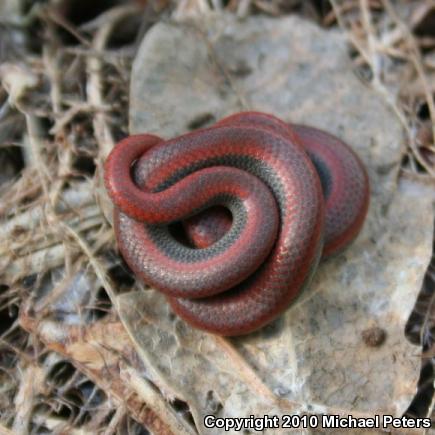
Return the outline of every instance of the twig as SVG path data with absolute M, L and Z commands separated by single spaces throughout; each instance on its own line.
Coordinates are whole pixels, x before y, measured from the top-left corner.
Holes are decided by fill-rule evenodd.
M 22 372 L 22 377 L 19 390 L 15 398 L 16 414 L 13 425 L 13 431 L 18 435 L 26 435 L 28 433 L 35 396 L 39 388 L 39 381 L 38 373 L 40 370 L 35 365 L 28 365 Z
M 138 7 L 129 5 L 112 9 L 104 15 L 105 18 L 101 27 L 96 34 L 92 43 L 92 49 L 98 53 L 104 50 L 108 39 L 116 24 L 120 21 L 140 11 Z M 102 62 L 100 57 L 96 56 L 89 56 L 87 64 L 88 79 L 87 94 L 89 103 L 93 106 L 98 107 L 104 107 L 105 103 L 102 94 L 103 85 L 102 74 Z M 104 160 L 112 149 L 115 143 L 104 113 L 96 113 L 93 119 L 94 134 L 99 145 L 99 153 L 100 159 Z
M 335 0 L 330 0 L 337 18 L 339 24 L 351 42 L 360 53 L 370 67 L 373 73 L 373 79 L 371 83 L 374 90 L 382 96 L 384 100 L 397 116 L 405 131 L 410 149 L 420 165 L 433 177 L 435 177 L 435 169 L 430 166 L 421 154 L 415 142 L 415 138 L 403 109 L 399 107 L 395 98 L 390 92 L 380 78 L 380 73 L 377 60 L 375 60 L 375 50 L 378 44 L 374 38 L 374 32 L 372 27 L 369 9 L 367 4 L 367 0 L 360 0 L 360 5 L 362 10 L 363 22 L 369 42 L 369 51 L 362 47 L 361 43 L 353 36 L 347 28 L 341 15 L 340 10 Z
M 123 406 L 119 406 L 111 419 L 109 424 L 103 434 L 104 435 L 111 435 L 115 433 L 116 433 L 116 429 L 119 425 L 123 418 L 125 418 L 127 414 L 126 413 L 126 408 Z
M 95 272 L 107 293 L 110 299 L 113 306 L 117 307 L 117 302 L 116 293 L 110 279 L 107 275 L 105 269 L 100 262 L 95 256 L 95 250 L 91 249 L 83 238 L 72 228 L 68 224 L 61 224 L 64 229 L 77 243 L 80 248 L 87 257 Z
M 104 112 L 108 110 L 108 106 L 99 108 L 95 107 L 88 103 L 84 102 L 78 102 L 63 113 L 58 113 L 58 117 L 55 122 L 55 125 L 50 129 L 49 133 L 54 135 L 58 135 L 68 124 L 72 122 L 74 118 L 80 114 L 90 114 L 95 113 L 99 111 Z
M 55 209 L 56 213 L 65 213 L 69 212 L 80 216 L 81 210 L 94 204 L 93 195 L 89 183 L 78 183 L 74 188 L 70 188 L 64 191 L 60 200 Z M 20 214 L 15 215 L 14 217 L 5 222 L 0 222 L 0 239 L 4 237 L 6 239 L 13 237 L 11 233 L 17 229 L 23 231 L 27 230 L 33 232 L 35 228 L 44 216 L 42 208 L 33 207 L 33 208 Z
M 400 18 L 396 12 L 390 0 L 382 0 L 383 3 L 386 9 L 393 19 L 398 27 L 402 30 L 405 40 L 410 50 L 411 54 L 410 56 L 418 75 L 422 83 L 432 123 L 432 130 L 434 140 L 435 138 L 435 104 L 433 95 L 425 73 L 420 51 L 413 35 L 409 28 Z
M 341 14 L 340 9 L 336 1 L 337 0 L 330 0 L 331 5 L 333 9 L 339 25 L 345 33 L 347 37 L 350 41 L 355 47 L 368 64 L 370 64 L 370 57 L 366 50 L 361 43 L 352 33 L 348 31 Z
M 13 284 L 28 275 L 36 272 L 40 273 L 64 265 L 67 254 L 67 249 L 65 244 L 60 243 L 48 248 L 39 250 L 31 254 L 24 257 L 16 258 L 13 257 L 5 258 L 0 257 L 0 270 L 2 270 L 2 279 L 6 282 Z M 73 255 L 78 255 L 78 249 L 69 248 L 70 253 Z
M 29 142 L 30 154 L 34 165 L 39 175 L 41 185 L 43 190 L 47 205 L 51 205 L 49 191 L 48 183 L 52 181 L 52 177 L 43 157 L 43 150 L 45 147 L 42 137 L 42 127 L 39 119 L 34 116 L 29 114 L 25 114 L 26 123 L 27 127 Z
M 13 252 L 15 256 L 22 256 L 24 251 L 25 255 L 27 255 L 53 246 L 58 244 L 58 240 L 52 232 L 47 231 L 46 234 L 42 233 L 32 236 L 28 234 L 21 240 L 12 241 L 6 246 L 0 246 L 0 258 Z M 82 232 L 87 231 L 100 226 L 104 223 L 104 221 L 99 211 L 97 214 L 78 219 L 72 220 L 70 223 L 71 227 L 74 227 L 77 232 Z
M 62 16 L 52 9 L 47 9 L 45 10 L 48 18 L 55 23 L 61 27 L 72 35 L 83 45 L 89 47 L 91 44 L 75 27 Z

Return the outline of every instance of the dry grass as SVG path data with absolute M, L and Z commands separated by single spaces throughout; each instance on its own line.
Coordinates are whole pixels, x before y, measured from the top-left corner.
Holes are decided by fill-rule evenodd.
M 104 383 L 100 372 L 86 371 L 67 345 L 76 342 L 84 329 L 115 316 L 114 297 L 117 291 L 129 289 L 134 283 L 115 251 L 112 229 L 101 210 L 105 208 L 93 192 L 101 186 L 102 163 L 116 141 L 127 134 L 127 111 L 130 67 L 140 38 L 157 19 L 212 10 L 226 10 L 237 15 L 266 14 L 274 16 L 296 12 L 329 28 L 336 28 L 348 35 L 350 55 L 357 74 L 382 96 L 400 120 L 407 137 L 407 150 L 402 167 L 402 175 L 431 184 L 435 183 L 435 6 L 433 1 L 404 1 L 393 4 L 390 0 L 292 1 L 234 0 L 185 0 L 175 4 L 162 0 L 146 4 L 123 1 L 104 2 L 111 7 L 89 7 L 90 2 L 77 1 L 81 8 L 94 9 L 91 15 L 79 14 L 74 2 L 63 2 L 64 8 L 55 6 L 58 2 L 23 2 L 21 11 L 0 20 L 0 194 L 0 433 L 147 433 L 144 425 L 156 432 L 169 433 L 151 411 L 142 413 L 145 406 L 125 397 L 125 405 L 119 405 L 123 392 Z M 433 282 L 428 277 L 425 291 L 407 331 L 426 351 L 422 366 L 432 368 Z M 410 413 L 424 413 L 431 405 L 433 390 L 430 376 L 421 381 L 422 400 L 410 408 Z M 37 328 L 53 311 L 54 306 L 58 314 L 56 332 L 71 341 L 51 340 Z

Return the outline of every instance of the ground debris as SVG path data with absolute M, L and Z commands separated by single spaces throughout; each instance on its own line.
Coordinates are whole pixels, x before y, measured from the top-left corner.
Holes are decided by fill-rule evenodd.
M 435 169 L 433 82 L 435 69 L 433 29 L 434 9 L 431 1 L 391 2 L 387 0 L 344 1 L 182 0 L 92 2 L 4 0 L 0 8 L 0 433 L 92 433 L 143 434 L 145 430 L 160 434 L 206 433 L 202 417 L 207 413 L 222 416 L 232 415 L 300 413 L 370 416 L 374 411 L 422 416 L 431 411 L 433 394 L 433 269 L 427 271 L 417 305 L 410 315 L 431 253 L 433 184 Z M 358 150 L 370 170 L 373 197 L 366 229 L 349 251 L 322 266 L 312 287 L 291 311 L 263 331 L 241 339 L 225 340 L 194 331 L 173 316 L 162 298 L 153 291 L 141 288 L 117 253 L 111 225 L 111 206 L 102 184 L 102 163 L 115 142 L 130 132 L 155 132 L 165 137 L 209 125 L 227 113 L 252 108 L 274 113 L 282 118 L 317 125 L 341 136 Z M 404 325 L 411 345 L 403 339 Z

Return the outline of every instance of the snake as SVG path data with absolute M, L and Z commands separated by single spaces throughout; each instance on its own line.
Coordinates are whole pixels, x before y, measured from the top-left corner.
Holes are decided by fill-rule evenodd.
M 228 116 L 209 127 L 200 129 L 166 140 L 151 134 L 132 135 L 118 142 L 106 160 L 104 168 L 105 187 L 114 205 L 113 221 L 116 239 L 121 255 L 136 276 L 165 295 L 173 311 L 193 327 L 221 336 L 236 336 L 250 333 L 270 323 L 287 309 L 309 283 L 321 258 L 331 257 L 342 251 L 360 232 L 368 210 L 370 191 L 368 175 L 363 163 L 354 151 L 340 139 L 320 129 L 299 124 L 289 124 L 274 116 L 260 112 L 241 112 Z M 180 222 L 185 234 L 179 235 Z

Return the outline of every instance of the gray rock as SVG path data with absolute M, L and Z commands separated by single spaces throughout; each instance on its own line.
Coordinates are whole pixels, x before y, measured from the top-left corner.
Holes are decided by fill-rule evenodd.
M 253 17 L 240 21 L 231 16 L 207 16 L 197 23 L 158 23 L 147 33 L 134 64 L 131 87 L 130 123 L 131 133 L 148 132 L 168 138 L 214 121 L 233 112 L 252 109 L 272 113 L 287 121 L 301 122 L 322 128 L 341 137 L 357 151 L 368 168 L 372 190 L 370 210 L 362 233 L 347 251 L 321 265 L 309 290 L 277 321 L 256 333 L 231 340 L 220 339 L 192 329 L 171 314 L 162 296 L 154 291 L 134 292 L 120 297 L 120 314 L 156 384 L 170 396 L 177 396 L 189 404 L 197 426 L 203 433 L 222 433 L 204 428 L 203 418 L 218 401 L 219 416 L 239 416 L 292 413 L 310 410 L 347 415 L 402 414 L 415 393 L 419 369 L 418 350 L 404 339 L 404 325 L 416 299 L 431 252 L 433 212 L 430 198 L 401 187 L 397 182 L 404 145 L 400 124 L 380 97 L 354 75 L 342 34 L 323 30 L 296 17 L 279 18 Z M 373 326 L 386 332 L 386 341 L 378 347 L 371 347 L 364 338 Z

